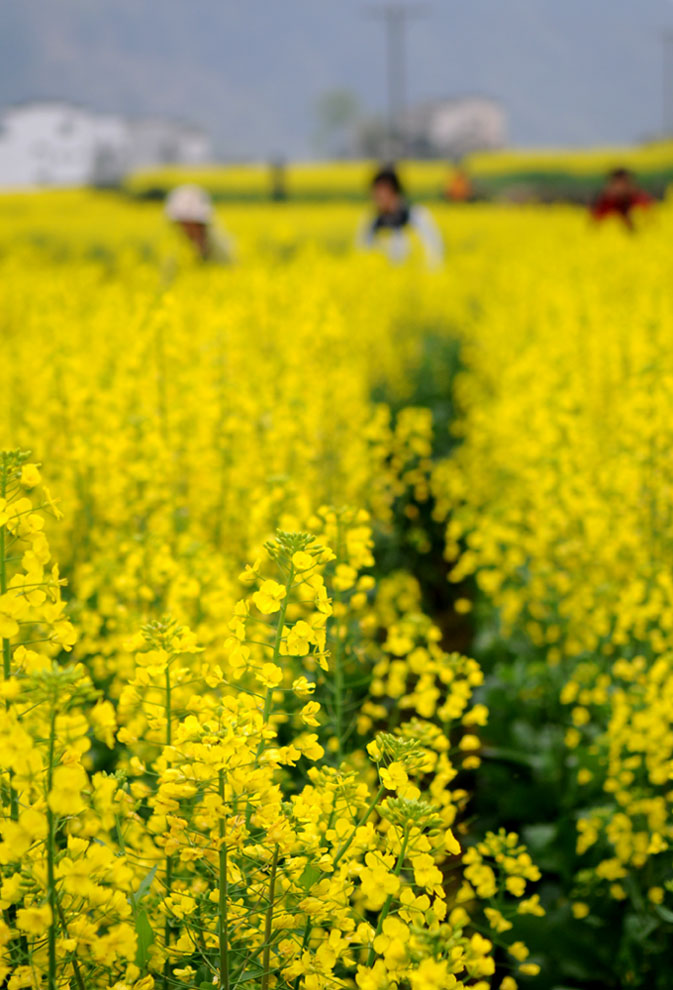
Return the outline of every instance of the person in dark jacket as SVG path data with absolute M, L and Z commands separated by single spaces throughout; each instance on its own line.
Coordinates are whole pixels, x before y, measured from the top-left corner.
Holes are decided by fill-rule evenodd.
M 594 219 L 599 221 L 611 216 L 615 216 L 621 219 L 629 230 L 634 231 L 634 211 L 640 209 L 649 207 L 653 201 L 652 197 L 638 186 L 632 173 L 627 168 L 617 168 L 611 172 L 606 183 L 592 207 L 591 211 Z
M 358 242 L 361 247 L 369 249 L 381 249 L 393 263 L 400 263 L 408 257 L 412 248 L 412 235 L 416 235 L 423 247 L 428 261 L 431 265 L 438 265 L 443 259 L 443 245 L 441 235 L 429 211 L 423 207 L 408 202 L 400 178 L 394 168 L 387 166 L 376 172 L 371 184 L 371 192 L 374 208 L 374 215 L 366 219 L 359 232 Z

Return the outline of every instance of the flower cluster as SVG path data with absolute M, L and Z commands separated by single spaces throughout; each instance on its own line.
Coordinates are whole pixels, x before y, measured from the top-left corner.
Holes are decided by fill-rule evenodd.
M 461 415 L 454 428 L 463 440 L 452 456 L 434 467 L 435 517 L 446 524 L 446 553 L 451 579 L 474 588 L 474 619 L 485 653 L 495 666 L 500 700 L 513 714 L 501 722 L 498 759 L 520 760 L 531 780 L 528 813 L 560 883 L 556 906 L 559 927 L 575 918 L 610 933 L 610 950 L 591 949 L 594 967 L 613 967 L 617 983 L 666 987 L 673 904 L 670 809 L 673 738 L 670 710 L 673 637 L 671 414 L 673 410 L 673 351 L 671 347 L 670 284 L 663 270 L 671 255 L 656 231 L 646 232 L 636 249 L 615 228 L 590 241 L 567 219 L 566 236 L 551 264 L 531 217 L 531 240 L 513 257 L 495 265 L 498 286 L 462 330 L 464 368 L 455 386 Z M 567 979 L 591 979 L 570 972 Z
M 248 592 L 232 606 L 223 648 L 203 647 L 193 632 L 170 616 L 149 621 L 124 647 L 132 662 L 113 700 L 101 695 L 83 664 L 68 661 L 76 630 L 64 616 L 56 569 L 38 575 L 33 557 L 39 548 L 45 565 L 51 557 L 42 533 L 43 507 L 34 507 L 24 490 L 39 487 L 38 470 L 19 453 L 4 454 L 5 521 L 0 527 L 0 562 L 7 598 L 30 596 L 29 609 L 14 609 L 15 624 L 2 630 L 7 665 L 3 682 L 0 830 L 1 968 L 8 987 L 71 987 L 234 986 L 242 982 L 314 990 L 355 985 L 362 990 L 403 983 L 420 990 L 442 985 L 486 989 L 494 971 L 493 938 L 479 930 L 485 906 L 470 907 L 475 895 L 499 912 L 502 890 L 480 890 L 474 870 L 482 845 L 463 853 L 455 831 L 467 794 L 449 786 L 461 769 L 451 759 L 474 749 L 464 728 L 484 723 L 486 712 L 470 700 L 479 672 L 475 662 L 442 652 L 412 590 L 408 595 L 409 612 L 385 618 L 393 602 L 382 592 L 377 623 L 368 622 L 362 606 L 377 590 L 366 570 L 373 564 L 371 527 L 364 511 L 321 509 L 312 517 L 313 532 L 279 532 L 240 577 Z M 358 697 L 363 681 L 381 706 L 397 701 L 402 677 L 422 673 L 423 657 L 437 682 L 451 685 L 445 705 L 428 705 L 425 689 L 403 703 L 415 716 L 371 737 L 372 712 Z M 529 858 L 512 835 L 483 840 L 507 876 L 503 889 L 525 912 L 524 883 L 537 878 Z M 417 637 L 414 660 L 391 681 L 383 675 L 403 655 L 402 637 Z M 375 631 L 388 620 L 388 635 L 370 660 Z M 115 772 L 95 769 L 102 748 Z M 522 943 L 511 942 L 509 952 L 522 960 Z

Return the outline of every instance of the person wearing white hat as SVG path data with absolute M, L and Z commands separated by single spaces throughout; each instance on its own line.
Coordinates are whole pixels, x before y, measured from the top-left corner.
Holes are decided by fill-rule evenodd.
M 173 189 L 166 198 L 165 209 L 166 216 L 180 227 L 193 246 L 201 260 L 223 263 L 232 261 L 231 244 L 224 234 L 216 228 L 213 222 L 213 207 L 211 199 L 206 191 L 195 185 L 181 185 Z

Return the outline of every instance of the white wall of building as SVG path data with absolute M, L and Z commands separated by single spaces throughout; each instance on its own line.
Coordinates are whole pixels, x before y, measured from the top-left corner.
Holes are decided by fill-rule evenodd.
M 429 122 L 429 134 L 432 142 L 440 148 L 449 148 L 455 142 L 471 144 L 480 149 L 497 148 L 502 146 L 506 139 L 506 119 L 502 108 L 495 102 L 481 98 L 467 98 L 456 102 L 451 101 L 438 105 Z
M 406 115 L 405 128 L 411 147 L 421 154 L 447 157 L 458 156 L 472 151 L 499 148 L 506 143 L 507 121 L 504 109 L 497 101 L 481 96 L 470 96 L 461 98 L 432 101 L 410 109 Z
M 157 118 L 129 120 L 117 115 L 99 114 L 63 103 L 35 103 L 8 109 L 0 115 L 0 187 L 75 186 L 94 182 L 105 183 L 117 180 L 134 168 L 168 162 L 192 164 L 202 163 L 210 159 L 211 151 L 209 139 L 199 130 L 180 123 Z

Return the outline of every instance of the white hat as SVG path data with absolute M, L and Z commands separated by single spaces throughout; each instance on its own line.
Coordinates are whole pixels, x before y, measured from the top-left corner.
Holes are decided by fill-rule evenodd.
M 166 214 L 172 221 L 181 222 L 191 222 L 207 224 L 211 220 L 213 209 L 211 199 L 206 191 L 195 185 L 182 185 L 173 189 L 166 199 L 165 210 Z

